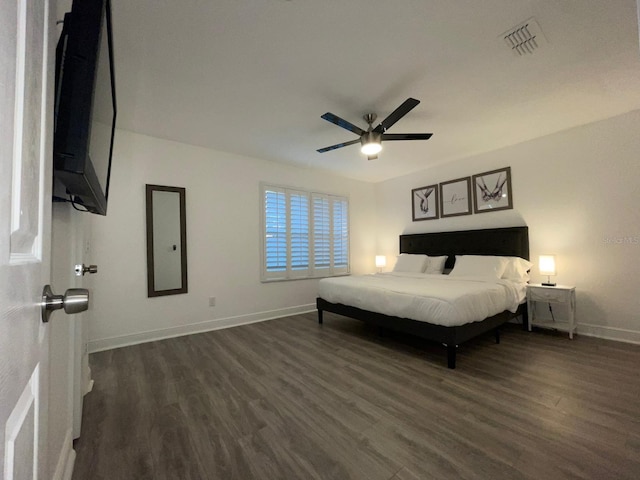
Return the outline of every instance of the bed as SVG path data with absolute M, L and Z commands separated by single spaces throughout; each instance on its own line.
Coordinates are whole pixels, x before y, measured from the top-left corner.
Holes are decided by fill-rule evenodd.
M 456 367 L 456 352 L 459 345 L 477 336 L 490 331 L 495 331 L 496 344 L 500 341 L 499 327 L 517 316 L 522 316 L 524 329 L 528 327 L 526 303 L 518 304 L 514 311 L 505 310 L 487 317 L 481 316 L 461 325 L 445 325 L 440 318 L 436 324 L 426 318 L 419 319 L 401 316 L 389 315 L 368 309 L 361 304 L 357 306 L 344 303 L 328 301 L 320 295 L 316 301 L 319 324 L 323 325 L 323 312 L 327 311 L 363 321 L 374 325 L 409 334 L 444 344 L 447 352 L 447 366 L 452 369 Z M 456 255 L 484 255 L 529 258 L 528 226 L 503 228 L 405 235 L 400 236 L 400 253 L 415 254 L 425 254 L 431 256 L 447 256 L 445 271 L 453 269 Z

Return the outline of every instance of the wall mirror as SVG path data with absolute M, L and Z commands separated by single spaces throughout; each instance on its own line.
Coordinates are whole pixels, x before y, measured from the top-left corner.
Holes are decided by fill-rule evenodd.
M 148 297 L 152 297 L 187 293 L 187 257 L 186 234 L 185 197 L 185 188 L 146 184 L 146 220 L 147 242 L 147 271 Z

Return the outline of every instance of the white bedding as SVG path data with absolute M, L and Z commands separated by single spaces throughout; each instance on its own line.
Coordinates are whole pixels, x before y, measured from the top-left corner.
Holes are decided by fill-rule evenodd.
M 442 275 L 391 272 L 380 274 L 326 278 L 319 281 L 319 296 L 328 302 L 345 304 L 369 311 L 446 326 L 456 326 L 485 319 L 506 310 L 515 312 L 519 304 L 524 302 L 526 291 L 526 283 L 517 283 L 507 280 L 478 277 L 453 277 Z

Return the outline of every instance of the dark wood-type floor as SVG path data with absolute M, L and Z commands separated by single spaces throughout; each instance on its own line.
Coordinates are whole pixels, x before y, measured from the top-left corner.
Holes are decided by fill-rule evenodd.
M 96 388 L 85 397 L 82 436 L 78 442 L 74 480 L 165 479 L 306 479 L 414 480 L 419 479 L 640 479 L 640 347 L 579 336 L 570 342 L 566 335 L 523 331 L 515 326 L 507 326 L 498 346 L 490 333 L 460 347 L 457 370 L 447 370 L 443 346 L 395 334 L 378 332 L 357 321 L 326 313 L 324 326 L 317 326 L 315 313 L 96 353 L 90 359 Z

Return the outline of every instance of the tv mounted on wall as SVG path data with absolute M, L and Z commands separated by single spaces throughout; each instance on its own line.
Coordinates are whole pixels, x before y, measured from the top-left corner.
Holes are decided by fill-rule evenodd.
M 78 209 L 106 216 L 117 109 L 113 53 L 113 41 L 110 0 L 73 0 L 72 11 L 65 14 L 63 29 L 56 50 L 56 74 L 54 118 L 54 138 L 53 193 L 54 201 L 69 201 Z

